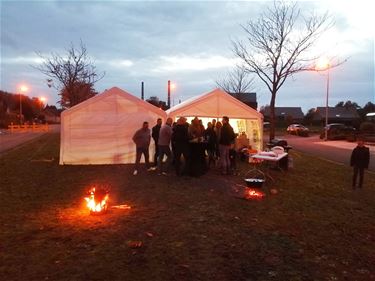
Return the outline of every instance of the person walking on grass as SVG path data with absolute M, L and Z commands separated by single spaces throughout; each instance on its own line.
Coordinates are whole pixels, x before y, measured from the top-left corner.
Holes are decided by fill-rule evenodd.
M 149 126 L 148 122 L 144 121 L 146 122 L 143 122 L 142 128 L 136 131 L 132 139 L 136 145 L 136 156 L 135 169 L 133 173 L 134 176 L 138 174 L 139 165 L 142 154 L 144 155 L 146 166 L 148 168 L 149 172 L 152 168 L 149 167 L 149 148 L 151 137 L 150 131 L 148 126 Z
M 159 135 L 158 144 L 158 149 L 159 153 L 158 158 L 158 165 L 159 175 L 167 175 L 167 170 L 168 170 L 172 160 L 172 154 L 170 149 L 170 145 L 172 134 L 172 125 L 173 121 L 172 118 L 168 118 L 165 125 L 161 127 Z M 166 163 L 167 167 L 164 172 L 163 167 L 163 159 L 165 154 L 167 157 L 167 159 Z
M 162 119 L 160 118 L 157 119 L 157 123 L 152 129 L 152 137 L 154 141 L 155 145 L 155 150 L 153 166 L 156 170 L 157 165 L 158 155 L 158 142 L 160 130 L 162 123 Z
M 350 161 L 350 165 L 353 167 L 353 171 L 352 188 L 355 189 L 358 175 L 359 175 L 359 181 L 358 188 L 362 188 L 363 186 L 364 169 L 368 169 L 370 158 L 369 148 L 364 145 L 364 142 L 362 138 L 357 141 L 357 145 L 352 152 Z

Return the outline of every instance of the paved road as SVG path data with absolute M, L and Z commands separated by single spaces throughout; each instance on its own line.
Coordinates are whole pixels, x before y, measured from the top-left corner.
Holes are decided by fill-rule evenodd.
M 47 133 L 48 132 L 34 132 L 30 131 L 24 132 L 16 132 L 10 133 L 10 131 L 6 130 L 2 130 L 0 133 L 0 155 L 1 155 L 7 151 L 24 144 Z M 60 125 L 50 125 L 50 128 L 49 133 L 54 132 L 58 132 L 60 129 Z
M 317 136 L 306 137 L 302 137 L 287 135 L 277 136 L 277 138 L 283 138 L 287 140 L 289 145 L 290 145 L 297 151 L 299 151 L 332 161 L 340 163 L 345 165 L 349 165 L 350 157 L 352 151 L 357 144 L 345 141 L 323 141 Z M 368 146 L 370 149 L 370 163 L 369 170 L 375 171 L 375 146 Z

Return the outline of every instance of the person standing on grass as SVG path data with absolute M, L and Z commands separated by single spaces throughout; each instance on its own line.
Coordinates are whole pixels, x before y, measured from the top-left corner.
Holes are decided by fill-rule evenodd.
M 150 131 L 148 127 L 148 122 L 144 121 L 146 122 L 143 122 L 142 128 L 136 131 L 132 139 L 136 145 L 136 156 L 135 169 L 133 173 L 134 176 L 138 174 L 139 165 L 142 154 L 144 155 L 146 166 L 148 170 L 152 170 L 149 168 L 149 148 L 151 137 Z
M 172 154 L 170 149 L 170 145 L 172 134 L 172 125 L 173 121 L 172 118 L 168 118 L 165 125 L 161 127 L 159 135 L 158 144 L 159 155 L 158 156 L 158 165 L 159 175 L 167 175 L 167 171 L 171 163 L 172 158 Z M 167 167 L 166 171 L 163 170 L 163 159 L 165 154 L 167 157 L 167 159 L 166 163 Z
M 353 168 L 353 173 L 352 188 L 355 189 L 358 175 L 359 173 L 359 183 L 358 188 L 362 188 L 363 185 L 364 169 L 368 169 L 370 158 L 369 148 L 364 145 L 364 143 L 363 139 L 358 139 L 357 144 L 357 145 L 352 152 L 350 162 L 350 164 Z
M 160 130 L 162 123 L 162 119 L 160 118 L 157 119 L 157 123 L 152 129 L 152 137 L 154 141 L 155 145 L 155 150 L 153 166 L 154 167 L 156 168 L 157 167 L 158 153 L 158 142 Z
M 177 176 L 181 176 L 183 174 L 187 175 L 188 171 L 190 157 L 189 152 L 189 137 L 188 130 L 189 124 L 185 121 L 187 121 L 185 117 L 180 117 L 177 122 L 176 126 L 174 126 L 173 130 L 172 139 L 172 143 L 174 146 L 174 152 L 173 150 L 174 158 L 174 164 Z M 181 169 L 181 155 L 184 159 L 184 167 L 185 168 Z
M 236 137 L 234 132 L 233 129 L 229 123 L 229 118 L 225 115 L 222 119 L 222 123 L 223 125 L 221 129 L 219 142 L 220 162 L 221 166 L 222 174 L 225 175 L 230 173 L 230 161 L 229 152 L 232 144 Z
M 215 154 L 217 147 L 217 139 L 215 131 L 213 126 L 211 122 L 208 122 L 207 127 L 207 128 L 204 133 L 204 137 L 207 144 L 206 148 L 208 156 L 208 167 L 209 169 L 212 163 L 215 167 Z

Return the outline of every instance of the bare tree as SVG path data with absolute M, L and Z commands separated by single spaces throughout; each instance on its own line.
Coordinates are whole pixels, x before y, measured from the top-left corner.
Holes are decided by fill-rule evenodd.
M 254 83 L 254 77 L 249 78 L 249 74 L 246 72 L 246 68 L 242 66 L 236 66 L 236 68 L 232 71 L 228 72 L 226 76 L 216 81 L 216 85 L 227 93 L 234 94 L 246 93 L 252 91 Z
M 321 35 L 332 26 L 332 22 L 327 14 L 321 16 L 313 15 L 307 18 L 302 17 L 301 13 L 296 4 L 289 4 L 285 2 L 275 1 L 271 7 L 267 8 L 265 12 L 261 14 L 257 21 L 250 21 L 242 27 L 246 35 L 246 42 L 238 40 L 233 42 L 234 52 L 243 62 L 248 72 L 255 73 L 258 78 L 265 83 L 271 95 L 270 106 L 270 141 L 275 137 L 275 102 L 278 91 L 289 77 L 299 72 L 309 70 L 313 70 L 313 62 L 318 58 L 309 56 L 308 53 Z
M 63 108 L 69 108 L 95 95 L 96 93 L 93 89 L 93 85 L 98 81 L 104 77 L 105 73 L 98 74 L 93 62 L 89 57 L 87 53 L 87 50 L 81 40 L 79 48 L 75 48 L 72 43 L 70 48 L 65 51 L 68 52 L 64 55 L 53 53 L 48 57 L 42 55 L 41 53 L 37 52 L 37 55 L 43 59 L 41 66 L 35 66 L 35 68 L 39 70 L 48 77 L 47 82 L 49 87 L 54 86 L 59 92 L 60 97 L 61 95 L 60 103 Z

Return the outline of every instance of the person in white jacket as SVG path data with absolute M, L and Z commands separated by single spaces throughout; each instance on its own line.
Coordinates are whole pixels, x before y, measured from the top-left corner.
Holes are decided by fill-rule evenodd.
M 161 127 L 159 134 L 158 145 L 159 152 L 158 161 L 158 165 L 159 175 L 161 174 L 166 175 L 172 159 L 172 154 L 170 149 L 170 145 L 172 134 L 172 124 L 173 122 L 172 118 L 168 118 L 165 125 Z M 167 159 L 166 163 L 167 167 L 164 171 L 163 168 L 163 159 L 165 154 L 167 157 Z

